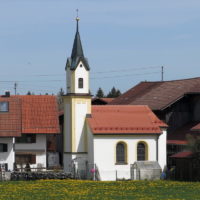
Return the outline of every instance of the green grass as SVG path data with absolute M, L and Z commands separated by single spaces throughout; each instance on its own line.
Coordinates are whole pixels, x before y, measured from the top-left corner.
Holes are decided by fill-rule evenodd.
M 196 200 L 200 199 L 200 183 L 196 182 L 183 182 L 161 181 L 128 181 L 106 182 L 87 181 L 69 180 L 41 180 L 39 181 L 30 181 L 0 182 L 0 200 L 28 200 L 32 199 L 37 200 L 44 200 L 49 199 L 47 200 L 82 199 L 121 199 L 153 200 L 167 199 L 174 200 Z

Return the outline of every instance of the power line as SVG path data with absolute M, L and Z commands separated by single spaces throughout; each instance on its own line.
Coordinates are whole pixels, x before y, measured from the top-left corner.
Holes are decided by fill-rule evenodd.
M 133 70 L 145 70 L 159 68 L 162 66 L 150 66 L 148 67 L 140 67 L 128 68 L 124 67 L 118 70 L 114 69 L 108 70 L 107 71 L 105 70 L 103 71 L 91 72 L 91 74 L 109 73 L 125 72 Z M 61 74 L 39 74 L 27 75 L 25 76 L 32 77 L 37 77 L 35 76 L 42 77 L 57 76 L 65 76 L 65 74 L 63 73 Z M 8 75 L 4 74 L 4 75 L 1 74 L 0 76 L 10 76 L 10 74 L 6 74 Z M 107 69 L 107 67 L 102 67 L 103 69 Z
M 90 78 L 93 79 L 98 79 L 111 78 L 120 78 L 124 77 L 137 76 L 145 75 L 156 74 L 161 73 L 159 72 L 150 72 L 152 73 L 148 73 L 136 74 L 130 74 L 122 75 L 114 76 L 100 77 Z
M 160 66 L 150 66 L 152 67 L 148 67 L 138 68 L 140 67 L 136 68 L 125 68 L 118 70 L 116 70 L 102 71 L 90 73 L 92 74 L 96 74 L 99 73 L 97 74 L 102 73 L 112 73 L 121 72 L 125 72 L 133 70 L 146 70 L 156 68 L 160 68 Z

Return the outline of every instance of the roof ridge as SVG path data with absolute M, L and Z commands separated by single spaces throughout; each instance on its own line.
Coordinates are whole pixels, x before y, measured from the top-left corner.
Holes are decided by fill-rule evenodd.
M 200 77 L 194 77 L 192 78 L 177 79 L 173 80 L 159 81 L 142 81 L 138 84 L 143 83 L 158 83 L 169 82 L 182 81 L 187 80 L 200 79 Z M 136 86 L 137 86 L 137 85 L 136 84 Z

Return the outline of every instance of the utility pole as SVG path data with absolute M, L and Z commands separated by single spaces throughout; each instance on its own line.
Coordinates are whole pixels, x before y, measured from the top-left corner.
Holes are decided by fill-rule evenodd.
M 165 67 L 161 66 L 161 81 L 164 81 L 164 68 Z
M 16 96 L 17 90 L 17 83 L 15 81 L 14 86 L 15 94 Z

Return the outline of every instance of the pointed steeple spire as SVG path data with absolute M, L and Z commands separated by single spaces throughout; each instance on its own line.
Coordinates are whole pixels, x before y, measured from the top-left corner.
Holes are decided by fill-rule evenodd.
M 75 37 L 74 41 L 73 46 L 71 57 L 73 59 L 75 59 L 79 57 L 84 57 L 82 46 L 79 32 L 79 24 L 78 24 L 80 19 L 79 18 L 77 15 L 76 19 L 77 25 Z
M 78 16 L 78 9 L 77 9 L 76 26 L 76 32 L 75 36 L 72 50 L 71 57 L 67 59 L 66 67 L 69 66 L 71 70 L 75 70 L 79 63 L 81 61 L 86 69 L 87 70 L 89 71 L 90 69 L 87 58 L 85 57 L 84 56 L 83 50 L 80 37 L 79 30 L 79 20 L 80 20 Z

